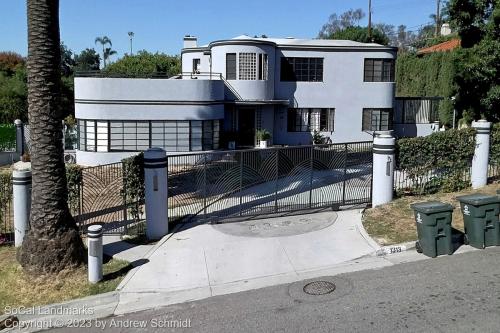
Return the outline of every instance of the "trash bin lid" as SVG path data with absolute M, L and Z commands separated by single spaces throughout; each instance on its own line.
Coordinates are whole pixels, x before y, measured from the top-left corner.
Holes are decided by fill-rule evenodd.
M 454 207 L 450 204 L 440 202 L 436 201 L 426 201 L 428 202 L 424 202 L 412 204 L 409 206 L 416 211 L 426 214 L 443 212 L 446 211 L 453 211 Z
M 474 206 L 478 206 L 495 203 L 500 203 L 500 199 L 498 196 L 492 195 L 488 195 L 480 193 L 475 193 L 477 194 L 473 194 L 456 197 L 458 201 Z

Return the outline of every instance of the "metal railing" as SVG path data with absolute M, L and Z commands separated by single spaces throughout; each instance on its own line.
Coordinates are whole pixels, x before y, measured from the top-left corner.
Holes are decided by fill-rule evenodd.
M 371 203 L 372 159 L 372 142 L 359 142 L 338 144 L 212 152 L 168 156 L 169 220 L 178 220 L 185 221 L 195 217 L 207 220 L 217 221 L 229 218 L 281 213 L 326 207 L 338 208 L 345 205 Z

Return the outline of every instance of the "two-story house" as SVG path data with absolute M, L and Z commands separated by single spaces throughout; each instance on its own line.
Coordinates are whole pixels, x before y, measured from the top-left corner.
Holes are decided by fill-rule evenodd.
M 232 39 L 215 41 L 203 46 L 198 46 L 196 37 L 185 36 L 182 52 L 182 73 L 172 78 L 153 76 L 145 78 L 79 76 L 75 77 L 75 111 L 78 124 L 78 139 L 77 162 L 86 165 L 110 163 L 151 147 L 162 147 L 170 154 L 174 153 L 226 149 L 228 141 L 235 140 L 237 147 L 252 147 L 256 144 L 255 133 L 256 129 L 267 129 L 271 134 L 270 143 L 276 145 L 311 145 L 313 132 L 318 131 L 332 142 L 350 142 L 371 140 L 373 131 L 391 129 L 393 116 L 396 48 L 379 45 L 340 40 L 255 38 L 240 36 Z

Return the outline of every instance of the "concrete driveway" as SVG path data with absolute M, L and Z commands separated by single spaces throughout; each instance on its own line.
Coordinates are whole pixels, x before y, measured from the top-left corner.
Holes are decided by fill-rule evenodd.
M 380 248 L 368 237 L 361 225 L 361 210 L 349 210 L 338 212 L 331 211 L 312 214 L 212 225 L 186 225 L 174 233 L 166 237 L 144 256 L 148 261 L 130 272 L 119 287 L 121 303 L 129 313 L 136 303 L 137 310 L 145 308 L 143 302 L 149 300 L 148 308 L 154 306 L 155 302 L 161 304 L 198 299 L 295 281 L 322 273 L 330 273 L 344 263 L 355 263 L 356 259 L 367 261 L 373 260 L 374 268 L 381 264 L 369 256 Z M 342 267 L 342 271 L 347 271 L 346 267 Z M 121 312 L 118 306 L 117 313 Z

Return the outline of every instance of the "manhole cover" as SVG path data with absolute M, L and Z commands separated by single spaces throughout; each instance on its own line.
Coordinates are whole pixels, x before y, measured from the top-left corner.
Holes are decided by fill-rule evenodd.
M 307 284 L 303 287 L 303 291 L 308 294 L 311 295 L 323 295 L 331 293 L 336 289 L 336 287 L 334 283 L 327 281 L 314 281 Z

